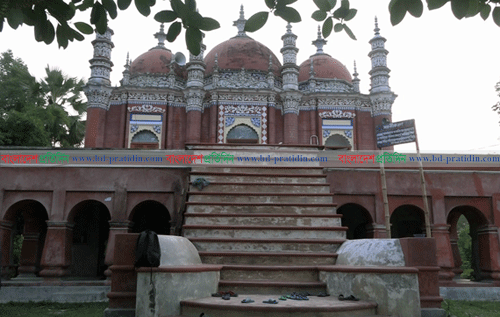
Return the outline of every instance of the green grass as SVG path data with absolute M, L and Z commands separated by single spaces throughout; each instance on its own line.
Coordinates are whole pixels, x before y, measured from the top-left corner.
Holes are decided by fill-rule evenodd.
M 36 303 L 32 302 L 27 303 L 14 303 L 0 304 L 0 316 L 5 317 L 50 317 L 60 316 L 65 317 L 102 317 L 104 311 L 108 306 L 108 302 L 98 303 L 69 303 L 65 304 L 61 303 L 39 302 Z
M 449 316 L 464 317 L 496 317 L 500 316 L 500 301 L 467 301 L 445 300 L 442 304 L 442 308 L 446 310 Z

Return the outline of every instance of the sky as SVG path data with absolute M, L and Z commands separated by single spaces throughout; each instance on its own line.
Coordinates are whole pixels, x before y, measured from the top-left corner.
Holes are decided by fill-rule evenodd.
M 479 16 L 458 21 L 453 15 L 449 3 L 439 10 L 431 11 L 425 9 L 422 17 L 416 19 L 408 14 L 398 26 L 391 26 L 387 5 L 389 1 L 375 0 L 351 0 L 351 7 L 358 9 L 358 14 L 348 24 L 357 37 L 356 41 L 350 39 L 344 32 L 331 34 L 323 51 L 342 62 L 352 74 L 355 60 L 361 83 L 361 92 L 368 95 L 370 86 L 369 74 L 371 63 L 368 54 L 370 50 L 369 40 L 374 36 L 374 19 L 377 15 L 381 35 L 387 39 L 386 48 L 389 52 L 387 64 L 391 70 L 389 83 L 392 89 L 398 96 L 393 105 L 393 122 L 411 119 L 415 119 L 421 152 L 444 153 L 485 153 L 500 154 L 500 116 L 491 110 L 491 106 L 500 100 L 495 91 L 495 84 L 500 81 L 500 28 L 490 19 L 483 21 Z M 88 35 L 84 41 L 71 43 L 67 49 L 58 49 L 56 41 L 48 46 L 35 41 L 32 28 L 25 25 L 13 31 L 6 23 L 0 35 L 0 53 L 10 49 L 27 64 L 31 74 L 39 78 L 45 75 L 45 66 L 58 67 L 70 76 L 88 79 L 90 74 L 89 61 L 92 56 L 92 45 L 93 35 Z M 127 11 L 119 11 L 117 19 L 109 21 L 109 26 L 114 30 L 112 58 L 114 65 L 111 77 L 112 85 L 119 85 L 128 51 L 133 59 L 155 46 L 157 41 L 152 35 L 159 31 L 159 24 L 152 18 L 156 12 L 170 9 L 169 1 L 158 1 L 149 17 L 142 17 L 132 5 Z M 256 12 L 267 10 L 264 0 L 197 0 L 199 11 L 204 16 L 215 18 L 221 25 L 220 29 L 206 33 L 204 42 L 207 47 L 206 55 L 212 47 L 238 34 L 233 22 L 239 18 L 240 4 L 244 5 L 246 19 Z M 297 35 L 298 65 L 315 53 L 317 49 L 310 43 L 317 38 L 318 23 L 311 18 L 311 14 L 317 9 L 312 0 L 299 0 L 292 6 L 301 12 L 302 22 L 293 25 L 292 31 Z M 282 36 L 286 30 L 286 22 L 271 14 L 268 22 L 262 29 L 249 35 L 254 39 L 269 47 L 281 61 Z M 174 43 L 165 44 L 173 52 L 181 52 L 188 56 L 183 32 Z M 415 143 L 396 146 L 395 151 L 410 152 L 415 150 Z M 74 20 L 88 23 L 90 12 L 77 14 Z

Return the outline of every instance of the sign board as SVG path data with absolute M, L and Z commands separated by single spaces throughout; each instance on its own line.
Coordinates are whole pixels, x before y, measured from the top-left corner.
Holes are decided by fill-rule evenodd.
M 414 119 L 409 120 L 391 123 L 383 125 L 379 125 L 376 127 L 376 131 L 377 147 L 380 148 L 406 143 L 415 142 L 416 138 L 415 131 L 415 124 Z

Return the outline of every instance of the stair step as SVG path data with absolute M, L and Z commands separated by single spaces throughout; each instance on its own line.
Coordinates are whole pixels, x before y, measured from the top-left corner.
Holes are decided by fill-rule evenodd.
M 295 193 L 253 193 L 249 192 L 245 193 L 227 193 L 221 192 L 217 193 L 213 192 L 189 192 L 189 202 L 228 202 L 239 203 L 241 202 L 248 203 L 299 203 L 303 204 L 314 203 L 324 204 L 333 203 L 333 194 L 319 194 L 315 193 L 311 194 Z
M 184 225 L 183 227 L 184 237 L 188 238 L 193 237 L 220 238 L 238 238 L 242 239 L 249 238 L 258 237 L 262 239 L 344 239 L 348 227 L 307 227 L 285 226 L 220 226 L 198 225 Z
M 331 253 L 336 251 L 345 240 L 341 239 L 322 240 L 316 239 L 296 239 L 292 240 L 288 239 L 240 239 L 198 238 L 192 238 L 190 240 L 199 251 L 221 252 L 225 251 L 246 252 L 329 252 Z
M 333 214 L 314 215 L 282 214 L 245 214 L 213 213 L 209 214 L 203 213 L 185 213 L 185 224 L 188 225 L 280 225 L 287 226 L 310 227 L 336 227 L 341 226 L 341 215 Z
M 266 166 L 252 167 L 242 166 L 234 167 L 228 166 L 203 167 L 194 165 L 191 170 L 191 172 L 204 172 L 208 171 L 214 173 L 239 173 L 262 174 L 319 174 L 317 175 L 323 174 L 323 167 L 315 166 L 305 167 L 285 167 L 281 166 L 277 167 L 273 166 Z
M 292 184 L 263 182 L 258 184 L 252 183 L 215 182 L 213 182 L 201 190 L 194 186 L 190 185 L 190 193 L 203 192 L 218 192 L 231 193 L 233 192 L 238 193 L 255 192 L 292 193 L 306 194 L 311 193 L 321 193 L 323 194 L 330 193 L 330 188 L 328 184 L 312 183 L 314 184 L 306 183 L 298 183 Z
M 317 282 L 319 279 L 319 271 L 317 267 L 313 266 L 274 266 L 242 265 L 225 265 L 220 273 L 221 280 L 259 280 L 282 281 L 309 282 Z
M 186 202 L 186 206 L 187 208 L 186 213 L 242 213 L 255 214 L 268 213 L 275 214 L 279 213 L 294 214 L 335 214 L 337 204 L 334 203 L 330 204 L 301 204 L 293 203 L 291 204 L 283 203 L 221 203 Z
M 340 301 L 332 296 L 328 297 L 319 297 L 311 296 L 308 301 L 299 301 L 293 300 L 279 301 L 278 299 L 282 294 L 278 293 L 274 295 L 269 294 L 263 295 L 253 295 L 240 293 L 238 297 L 225 300 L 215 297 L 211 297 L 181 301 L 181 311 L 183 316 L 198 316 L 202 313 L 209 316 L 226 317 L 290 317 L 294 316 L 307 317 L 361 317 L 369 315 L 376 315 L 377 304 L 373 302 L 363 301 L 352 302 Z M 256 302 L 248 304 L 241 303 L 240 301 L 248 297 L 252 298 Z M 270 298 L 277 300 L 279 304 L 265 304 L 262 302 Z
M 221 264 L 228 265 L 232 264 L 241 265 L 255 265 L 300 266 L 323 265 L 334 265 L 336 261 L 337 255 L 336 253 L 306 252 L 226 252 L 216 252 L 200 251 L 199 254 L 204 264 Z
M 200 172 L 190 172 L 190 182 L 192 182 L 198 178 L 203 178 L 210 182 L 222 182 L 230 180 L 236 183 L 245 183 L 249 182 L 256 183 L 270 183 L 317 183 L 326 184 L 326 175 L 322 174 L 321 175 L 309 174 L 262 174 L 240 173 L 222 173 Z
M 322 292 L 326 292 L 326 283 L 317 281 L 307 282 L 291 281 L 291 282 L 268 280 L 254 280 L 250 281 L 242 280 L 221 280 L 219 283 L 219 289 L 223 290 L 225 289 L 229 289 L 236 293 L 253 294 L 289 294 L 293 292 L 308 292 L 312 294 L 316 294 Z

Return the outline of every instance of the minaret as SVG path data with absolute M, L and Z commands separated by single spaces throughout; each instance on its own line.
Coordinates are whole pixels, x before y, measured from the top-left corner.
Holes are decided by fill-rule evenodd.
M 87 118 L 85 140 L 85 147 L 104 147 L 104 124 L 106 115 L 109 108 L 109 103 L 112 90 L 110 78 L 110 74 L 113 64 L 111 61 L 111 51 L 114 46 L 111 40 L 113 32 L 109 27 L 104 34 L 96 33 L 96 38 L 92 43 L 94 50 L 93 58 L 89 61 L 91 65 L 91 75 L 86 86 L 85 85 L 84 91 L 87 97 Z
M 126 63 L 124 66 L 125 69 L 122 74 L 123 74 L 123 77 L 121 81 L 120 82 L 122 86 L 125 86 L 129 84 L 130 76 L 130 64 L 129 53 L 127 53 Z
M 370 98 L 372 102 L 372 116 L 377 116 L 384 115 L 387 119 L 391 120 L 391 108 L 396 96 L 391 90 L 389 86 L 389 77 L 390 70 L 387 66 L 387 56 L 388 52 L 385 48 L 386 39 L 384 37 L 380 36 L 377 18 L 375 18 L 375 36 L 370 41 L 371 47 L 372 49 L 368 55 L 371 59 L 372 64 L 372 68 L 369 73 L 371 77 L 371 81 Z
M 283 65 L 281 73 L 283 80 L 283 92 L 281 93 L 281 97 L 283 104 L 284 126 L 284 144 L 298 144 L 298 125 L 299 107 L 302 95 L 298 90 L 298 80 L 299 68 L 296 62 L 298 49 L 296 46 L 296 42 L 297 36 L 291 32 L 292 26 L 288 22 L 286 34 L 282 36 L 283 44 L 281 51 L 283 55 Z
M 199 55 L 195 56 L 190 53 L 190 59 L 186 66 L 188 75 L 186 86 L 187 87 L 184 93 L 187 104 L 186 110 L 187 114 L 187 130 L 186 143 L 200 143 L 201 139 L 201 126 L 203 106 L 203 101 L 205 96 L 204 83 L 204 77 L 206 66 L 203 60 L 206 47 L 202 42 L 201 44 L 201 50 Z M 201 37 L 205 37 L 203 33 Z
M 352 84 L 353 82 L 353 88 L 354 92 L 359 93 L 360 91 L 360 79 L 358 77 L 359 73 L 358 75 L 357 70 L 356 61 L 354 61 L 354 70 Z

